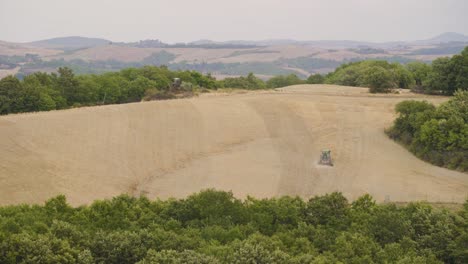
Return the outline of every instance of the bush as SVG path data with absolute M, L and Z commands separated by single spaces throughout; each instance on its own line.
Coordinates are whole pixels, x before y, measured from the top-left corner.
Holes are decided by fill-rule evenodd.
M 300 79 L 297 75 L 293 74 L 288 75 L 284 76 L 282 75 L 276 76 L 268 80 L 266 84 L 268 88 L 277 88 L 306 83 L 304 81 Z
M 468 91 L 458 91 L 453 98 L 437 107 L 425 101 L 404 101 L 396 105 L 396 111 L 399 115 L 391 128 L 387 130 L 387 134 L 392 138 L 403 143 L 414 153 L 421 158 L 439 166 L 442 166 L 467 172 L 468 148 Z
M 237 77 L 227 78 L 223 80 L 223 86 L 226 88 L 232 88 L 251 89 L 262 89 L 266 88 L 266 85 L 264 81 L 256 77 L 253 73 L 249 73 L 247 77 Z
M 364 86 L 370 87 L 369 91 L 372 93 L 387 93 L 391 91 L 391 88 L 396 86 L 390 73 L 381 67 L 377 66 L 372 68 L 367 69 L 363 78 L 363 82 Z
M 369 87 L 371 93 L 386 93 L 390 92 L 392 88 L 410 88 L 414 83 L 414 78 L 410 71 L 409 71 L 399 63 L 388 63 L 387 61 L 373 60 L 369 60 L 367 61 L 363 61 L 344 64 L 336 69 L 335 71 L 327 75 L 325 79 L 325 83 L 353 86 Z
M 310 75 L 306 81 L 306 83 L 311 84 L 323 84 L 325 80 L 325 77 L 320 74 L 312 74 L 314 75 Z

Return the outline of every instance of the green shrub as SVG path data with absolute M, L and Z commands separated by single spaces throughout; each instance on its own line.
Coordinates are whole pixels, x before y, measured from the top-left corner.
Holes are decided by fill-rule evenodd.
M 266 86 L 269 88 L 277 88 L 306 83 L 304 81 L 300 79 L 297 75 L 293 74 L 289 74 L 291 75 L 281 75 L 273 77 L 267 81 Z
M 453 98 L 437 107 L 425 101 L 404 101 L 398 104 L 395 109 L 399 115 L 390 129 L 386 130 L 387 134 L 392 138 L 403 143 L 414 153 L 419 157 L 436 165 L 456 169 L 467 172 L 468 148 L 468 91 L 458 91 Z

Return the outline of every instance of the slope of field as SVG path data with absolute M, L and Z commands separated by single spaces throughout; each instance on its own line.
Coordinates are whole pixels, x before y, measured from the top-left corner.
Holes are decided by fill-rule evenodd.
M 178 56 L 172 62 L 177 63 L 182 62 L 193 63 L 197 62 L 216 63 L 234 63 L 257 62 L 272 62 L 281 58 L 296 58 L 318 53 L 328 53 L 325 49 L 303 46 L 276 46 L 263 48 L 243 49 L 231 49 L 227 48 L 219 49 L 191 48 L 142 48 L 112 45 L 105 45 L 76 51 L 68 54 L 61 54 L 44 58 L 45 60 L 58 59 L 72 60 L 75 59 L 82 59 L 88 61 L 97 61 L 114 60 L 126 62 L 136 62 L 140 61 L 154 53 L 164 51 Z M 359 54 L 348 52 L 348 56 L 354 55 L 359 56 Z M 336 56 L 339 60 L 342 57 Z M 321 56 L 326 58 L 326 54 Z
M 287 194 L 305 197 L 341 190 L 350 200 L 368 192 L 378 200 L 406 201 L 421 200 L 448 202 L 463 202 L 468 192 L 468 174 L 452 171 L 434 166 L 419 160 L 402 147 L 387 138 L 383 131 L 394 119 L 393 107 L 397 102 L 407 99 L 426 99 L 437 104 L 447 99 L 442 97 L 425 97 L 408 93 L 396 95 L 370 95 L 365 88 L 358 88 L 318 85 L 301 85 L 273 91 L 227 95 L 208 94 L 199 98 L 86 108 L 52 112 L 15 115 L 0 117 L 0 204 L 10 204 L 40 202 L 60 193 L 65 194 L 72 204 L 80 204 L 125 193 L 136 195 L 144 194 L 151 198 L 182 197 L 205 188 L 232 190 L 236 196 L 268 197 Z M 335 167 L 317 165 L 320 149 L 331 148 Z
M 62 51 L 58 50 L 42 48 L 41 47 L 29 46 L 25 44 L 12 43 L 3 41 L 0 41 L 0 55 L 11 56 L 24 56 L 27 54 L 36 54 L 40 56 L 49 56 L 56 55 L 60 53 L 62 53 Z

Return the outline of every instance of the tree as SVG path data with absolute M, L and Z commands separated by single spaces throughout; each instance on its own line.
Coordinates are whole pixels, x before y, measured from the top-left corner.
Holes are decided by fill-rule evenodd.
M 416 62 L 411 62 L 406 65 L 406 67 L 412 75 L 415 81 L 416 88 L 422 88 L 423 84 L 427 82 L 428 77 L 431 73 L 432 69 L 431 66 L 425 63 L 421 62 L 418 62 L 414 61 Z
M 324 83 L 325 79 L 321 74 L 312 74 L 314 75 L 310 75 L 306 81 L 306 83 L 311 84 L 320 84 Z
M 249 88 L 254 89 L 262 89 L 266 88 L 266 84 L 260 79 L 256 77 L 253 73 L 249 73 L 246 79 L 248 79 L 247 80 L 249 84 Z
M 400 64 L 396 63 L 391 64 L 393 68 L 392 72 L 396 85 L 396 87 L 401 88 L 406 88 L 406 89 L 411 87 L 414 86 L 415 80 L 411 72 Z
M 57 81 L 58 88 L 62 95 L 69 103 L 72 102 L 76 101 L 76 95 L 79 83 L 78 82 L 75 77 L 73 72 L 70 68 L 66 67 L 60 67 L 58 70 L 59 75 Z
M 449 94 L 450 87 L 451 85 L 449 76 L 451 71 L 450 66 L 450 58 L 438 58 L 432 62 L 432 71 L 429 75 L 425 84 L 426 92 L 431 93 L 440 93 Z
M 370 217 L 370 224 L 369 229 L 372 235 L 379 244 L 384 245 L 390 243 L 400 242 L 405 237 L 410 235 L 410 222 L 403 217 L 401 213 L 395 205 L 389 205 L 387 206 L 382 206 L 378 207 Z
M 205 223 L 223 225 L 242 222 L 245 216 L 242 213 L 242 205 L 240 201 L 234 197 L 231 192 L 222 192 L 209 189 L 194 195 L 189 196 L 186 201 L 186 205 L 190 210 L 191 219 L 186 220 L 199 220 Z
M 395 108 L 396 111 L 399 115 L 394 122 L 394 126 L 392 128 L 392 136 L 397 138 L 402 139 L 408 144 L 410 143 L 415 134 L 420 128 L 423 123 L 431 119 L 435 113 L 435 106 L 430 103 L 426 101 L 407 100 L 402 102 L 398 103 Z M 406 140 L 405 137 L 409 137 Z
M 351 62 L 353 63 L 344 64 L 339 67 L 333 72 L 327 75 L 325 79 L 325 83 L 337 84 L 351 86 L 356 86 L 369 87 L 371 92 L 389 92 L 391 88 L 399 87 L 402 88 L 409 88 L 414 82 L 414 78 L 410 71 L 409 71 L 400 64 L 396 63 L 390 63 L 386 61 L 378 60 L 366 60 L 368 61 Z
M 399 115 L 390 129 L 386 131 L 389 136 L 399 141 L 408 146 L 410 150 L 418 156 L 434 164 L 464 171 L 468 169 L 468 98 L 468 91 L 457 91 L 452 99 L 442 104 L 437 108 L 433 105 L 424 101 L 404 101 L 397 104 L 396 111 Z
M 43 205 L 22 205 L 0 206 L 0 263 L 195 263 L 384 263 L 465 263 L 468 258 L 467 244 L 468 210 L 468 200 L 458 212 L 434 209 L 429 203 L 411 203 L 407 205 L 377 204 L 370 195 L 364 195 L 349 205 L 343 195 L 336 193 L 314 197 L 307 202 L 298 197 L 284 197 L 260 199 L 249 198 L 243 202 L 227 192 L 208 190 L 193 195 L 185 199 L 153 200 L 122 195 L 108 200 L 99 200 L 90 205 L 72 207 L 67 204 L 65 196 L 61 195 L 49 200 Z
M 461 53 L 460 55 L 454 55 L 451 60 L 452 64 L 453 64 L 452 68 L 456 74 L 454 77 L 455 86 L 451 91 L 452 93 L 458 90 L 468 91 L 468 45 Z
M 127 102 L 133 102 L 140 101 L 144 97 L 145 93 L 148 89 L 154 88 L 158 85 L 155 82 L 148 79 L 142 76 L 138 76 L 136 79 L 132 80 L 129 84 L 129 88 L 127 92 L 126 99 Z
M 300 79 L 297 75 L 293 74 L 291 74 L 289 75 L 284 76 L 282 75 L 276 76 L 268 80 L 266 84 L 268 88 L 276 88 L 283 87 L 300 84 L 304 83 L 304 81 Z
M 6 114 L 11 113 L 18 112 L 20 107 L 18 99 L 22 91 L 22 85 L 20 81 L 16 77 L 12 76 L 8 76 L 0 80 L 0 114 Z
M 228 88 L 232 88 L 253 89 L 262 89 L 266 88 L 266 85 L 264 81 L 256 77 L 253 73 L 249 73 L 247 77 L 239 76 L 241 77 L 230 77 L 223 80 L 224 86 L 224 87 Z
M 365 236 L 361 234 L 353 233 L 343 233 L 336 239 L 336 243 L 333 247 L 334 254 L 338 259 L 344 263 L 372 263 L 380 249 L 379 245 L 369 237 Z
M 368 69 L 365 73 L 363 80 L 366 86 L 370 88 L 369 91 L 372 93 L 386 93 L 390 92 L 390 89 L 396 86 L 392 78 L 392 74 L 380 66 L 376 66 Z
M 311 224 L 318 225 L 329 225 L 333 227 L 340 228 L 344 223 L 345 225 L 348 221 L 349 205 L 347 200 L 341 193 L 336 192 L 322 196 L 317 196 L 309 200 L 307 204 L 307 208 L 305 209 L 306 217 L 307 222 Z

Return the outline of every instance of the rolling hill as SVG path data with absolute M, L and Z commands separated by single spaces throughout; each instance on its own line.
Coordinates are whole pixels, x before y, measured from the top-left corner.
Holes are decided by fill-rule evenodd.
M 468 36 L 461 34 L 453 32 L 447 32 L 426 40 L 426 42 L 433 44 L 445 43 L 454 42 L 468 42 Z
M 265 78 L 281 74 L 295 74 L 303 78 L 315 73 L 328 73 L 343 63 L 369 59 L 376 59 L 404 63 L 415 61 L 429 62 L 440 57 L 451 56 L 460 52 L 468 43 L 467 37 L 463 35 L 454 33 L 445 33 L 439 36 L 426 40 L 410 42 L 403 42 L 399 41 L 383 43 L 375 43 L 358 41 L 336 40 L 301 41 L 285 39 L 281 40 L 245 41 L 244 40 L 218 42 L 210 40 L 202 40 L 184 44 L 169 44 L 156 40 L 147 40 L 129 43 L 116 43 L 103 39 L 76 37 L 68 37 L 51 39 L 28 43 L 16 43 L 0 42 L 0 65 L 5 61 L 11 61 L 11 56 L 21 56 L 13 58 L 18 63 L 9 67 L 5 73 L 17 68 L 18 75 L 22 76 L 38 71 L 52 72 L 59 67 L 66 66 L 70 67 L 77 73 L 100 73 L 108 71 L 115 71 L 130 67 L 140 67 L 146 65 L 165 65 L 174 70 L 194 70 L 220 77 L 244 75 L 252 72 Z M 36 56 L 32 59 L 31 55 Z
M 2 204 L 39 203 L 58 194 L 65 194 L 72 204 L 77 205 L 126 193 L 133 195 L 145 195 L 151 198 L 183 197 L 206 188 L 230 190 L 238 197 L 273 197 L 281 195 L 297 195 L 305 197 L 339 191 L 352 200 L 368 192 L 377 200 L 406 201 L 427 200 L 433 202 L 463 202 L 468 192 L 468 174 L 437 167 L 420 160 L 385 135 L 384 128 L 389 126 L 394 118 L 393 110 L 396 103 L 408 99 L 423 100 L 439 103 L 448 99 L 407 93 L 395 95 L 371 95 L 363 88 L 316 85 L 302 85 L 277 90 L 230 95 L 207 94 L 198 98 L 74 109 L 70 110 L 0 116 L 0 182 L 2 189 L 0 200 Z M 335 167 L 322 166 L 317 163 L 322 149 L 331 149 Z
M 70 37 L 65 37 L 55 38 L 26 43 L 28 45 L 33 46 L 50 49 L 56 49 L 68 51 L 73 50 L 103 46 L 109 44 L 111 41 L 105 39 L 97 38 L 91 38 L 76 36 L 72 36 Z

